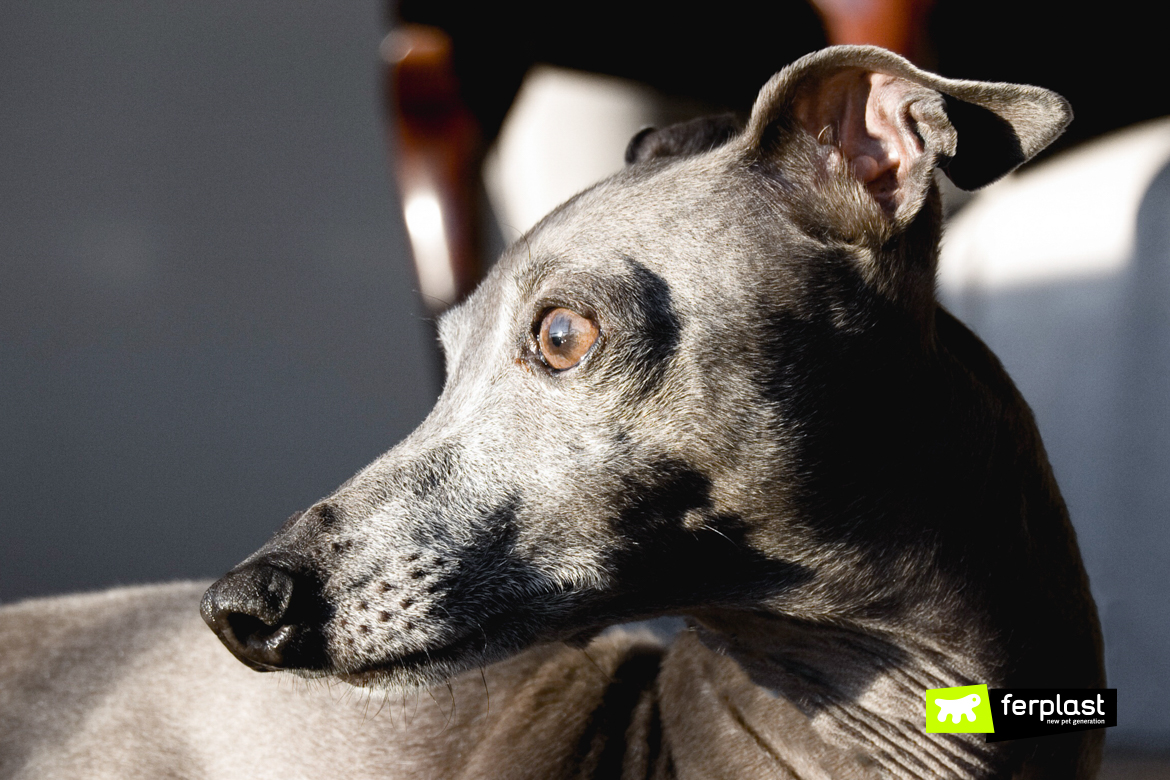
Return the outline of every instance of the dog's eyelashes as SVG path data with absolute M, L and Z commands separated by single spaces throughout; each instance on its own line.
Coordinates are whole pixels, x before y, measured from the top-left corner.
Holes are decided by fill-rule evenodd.
M 546 311 L 540 321 L 538 343 L 542 358 L 547 365 L 555 370 L 564 370 L 577 365 L 595 343 L 599 333 L 598 325 L 590 319 L 570 309 L 559 307 Z

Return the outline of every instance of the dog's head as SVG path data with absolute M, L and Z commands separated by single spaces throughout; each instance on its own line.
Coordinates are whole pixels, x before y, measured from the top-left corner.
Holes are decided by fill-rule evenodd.
M 1065 102 L 1042 89 L 941 79 L 877 48 L 838 47 L 807 56 L 766 84 L 745 127 L 720 118 L 640 134 L 630 145 L 627 169 L 562 205 L 507 251 L 472 298 L 443 317 L 440 329 L 448 366 L 446 386 L 433 412 L 415 432 L 324 500 L 289 520 L 268 544 L 208 590 L 203 615 L 237 657 L 253 666 L 333 673 L 360 684 L 424 684 L 507 656 L 538 641 L 582 639 L 614 622 L 665 614 L 761 609 L 811 620 L 871 621 L 941 588 L 939 559 L 970 557 L 966 536 L 937 515 L 939 486 L 961 470 L 953 423 L 969 403 L 950 390 L 955 369 L 941 354 L 933 286 L 940 218 L 934 172 L 941 169 L 963 188 L 979 187 L 1008 172 L 1057 137 L 1070 117 Z

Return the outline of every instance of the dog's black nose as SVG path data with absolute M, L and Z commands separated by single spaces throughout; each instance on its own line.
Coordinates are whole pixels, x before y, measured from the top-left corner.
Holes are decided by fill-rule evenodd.
M 225 645 L 238 659 L 255 669 L 265 671 L 280 669 L 318 669 L 327 665 L 321 631 L 326 616 L 322 606 L 319 586 L 309 578 L 297 575 L 261 560 L 237 568 L 213 584 L 205 593 L 200 606 L 203 619 Z

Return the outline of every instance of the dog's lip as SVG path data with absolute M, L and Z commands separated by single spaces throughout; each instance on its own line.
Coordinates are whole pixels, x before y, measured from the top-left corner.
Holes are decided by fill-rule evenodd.
M 360 685 L 379 679 L 383 674 L 402 671 L 417 671 L 430 667 L 434 667 L 459 656 L 469 655 L 473 642 L 479 635 L 475 632 L 468 632 L 447 643 L 416 650 L 393 658 L 362 666 L 355 669 L 336 673 L 336 678 L 351 684 Z

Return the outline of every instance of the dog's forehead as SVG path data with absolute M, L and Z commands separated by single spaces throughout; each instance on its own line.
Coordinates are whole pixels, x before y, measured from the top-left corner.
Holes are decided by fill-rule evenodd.
M 769 192 L 776 184 L 753 172 L 736 155 L 722 151 L 626 169 L 583 192 L 550 214 L 510 250 L 500 263 L 508 278 L 526 292 L 535 292 L 561 281 L 629 275 L 632 261 L 662 277 L 673 288 L 709 287 L 712 278 L 747 280 L 760 272 L 759 263 L 766 262 L 772 267 L 784 262 L 784 245 L 795 238 L 795 229 Z
M 528 238 L 533 246 L 545 245 L 558 254 L 599 254 L 609 250 L 612 254 L 640 255 L 650 262 L 663 263 L 663 271 L 681 276 L 686 266 L 673 269 L 666 265 L 669 261 L 686 258 L 695 251 L 718 245 L 721 251 L 718 256 L 707 255 L 707 263 L 735 261 L 725 250 L 743 242 L 741 235 L 749 214 L 760 209 L 756 179 L 728 154 L 713 153 L 626 169 L 576 196 L 542 221 Z

